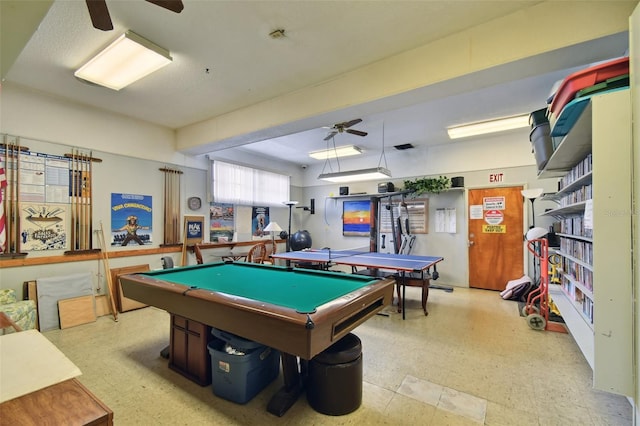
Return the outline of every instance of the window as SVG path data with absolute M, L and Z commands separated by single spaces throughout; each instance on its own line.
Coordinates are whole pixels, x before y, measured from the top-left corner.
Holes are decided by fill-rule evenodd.
M 289 176 L 224 162 L 216 160 L 212 161 L 213 201 L 220 203 L 230 203 L 244 205 L 281 206 L 283 201 L 289 200 L 290 190 L 290 180 Z

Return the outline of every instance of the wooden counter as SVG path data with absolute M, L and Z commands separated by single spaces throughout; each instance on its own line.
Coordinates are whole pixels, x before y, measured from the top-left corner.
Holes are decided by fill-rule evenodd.
M 0 425 L 19 425 L 23 426 L 56 425 L 82 425 L 109 426 L 113 425 L 113 412 L 76 379 L 71 379 L 5 402 L 0 405 Z

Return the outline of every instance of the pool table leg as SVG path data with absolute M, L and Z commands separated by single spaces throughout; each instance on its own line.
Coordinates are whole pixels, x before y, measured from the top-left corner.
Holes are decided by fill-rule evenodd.
M 302 391 L 303 386 L 301 373 L 299 369 L 297 356 L 285 353 L 281 353 L 283 374 L 284 378 L 284 385 L 270 400 L 267 407 L 268 412 L 280 417 L 284 415 L 287 411 L 297 400 Z

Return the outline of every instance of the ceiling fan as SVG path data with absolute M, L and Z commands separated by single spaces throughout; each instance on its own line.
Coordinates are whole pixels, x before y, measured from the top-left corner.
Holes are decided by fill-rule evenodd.
M 323 139 L 326 141 L 334 137 L 336 134 L 345 132 L 359 136 L 367 136 L 368 133 L 366 132 L 353 129 L 350 129 L 350 127 L 363 121 L 360 118 L 349 121 L 335 124 L 328 129 L 331 129 L 327 136 Z
M 86 0 L 86 2 L 93 26 L 97 29 L 104 31 L 109 31 L 114 29 L 106 3 L 106 0 Z M 149 2 L 176 13 L 180 13 L 184 7 L 181 0 L 145 0 Z

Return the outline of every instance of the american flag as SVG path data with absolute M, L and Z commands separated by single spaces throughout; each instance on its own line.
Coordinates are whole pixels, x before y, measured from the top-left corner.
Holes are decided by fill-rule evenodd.
M 5 226 L 6 222 L 4 212 L 4 201 L 3 196 L 4 190 L 7 186 L 7 181 L 4 167 L 0 166 L 0 252 L 5 252 L 6 235 L 6 231 Z

